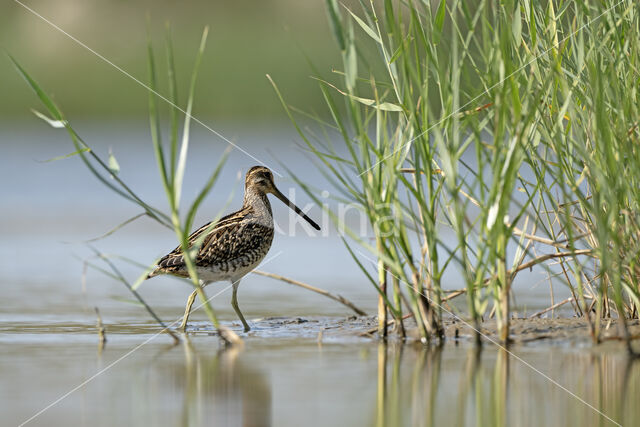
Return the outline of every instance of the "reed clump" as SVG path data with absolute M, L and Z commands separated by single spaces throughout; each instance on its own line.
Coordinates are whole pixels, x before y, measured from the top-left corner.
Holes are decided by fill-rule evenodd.
M 514 280 L 520 271 L 538 267 L 569 288 L 575 314 L 589 319 L 597 343 L 602 319 L 613 317 L 623 320 L 638 317 L 640 291 L 638 278 L 640 175 L 638 73 L 640 62 L 640 18 L 633 0 L 577 1 L 542 1 L 521 0 L 465 2 L 461 0 L 416 2 L 374 1 L 356 3 L 357 10 L 333 0 L 326 0 L 328 15 L 343 64 L 330 78 L 317 77 L 330 119 L 308 114 L 300 117 L 273 83 L 288 114 L 317 163 L 343 199 L 357 205 L 364 212 L 375 237 L 373 242 L 346 228 L 345 244 L 379 295 L 379 334 L 386 337 L 389 314 L 403 335 L 402 319 L 408 311 L 415 319 L 423 341 L 442 337 L 443 315 L 454 314 L 467 320 L 480 338 L 480 323 L 489 315 L 496 315 L 502 341 L 508 341 Z M 443 276 L 452 271 L 463 279 L 466 308 L 446 304 Z M 315 119 L 313 131 L 299 123 L 301 117 Z M 371 274 L 368 262 L 375 264 L 377 274 Z

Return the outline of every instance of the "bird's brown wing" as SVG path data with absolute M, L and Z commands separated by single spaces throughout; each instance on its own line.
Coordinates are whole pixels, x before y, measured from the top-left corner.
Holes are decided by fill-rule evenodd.
M 218 249 L 228 243 L 231 239 L 232 235 L 236 234 L 242 220 L 246 214 L 243 210 L 233 213 L 222 218 L 213 225 L 211 222 L 205 224 L 191 234 L 188 239 L 189 247 L 193 247 L 204 234 L 206 234 L 196 257 L 196 265 L 204 265 L 208 262 L 212 262 L 211 256 L 221 252 Z M 180 271 L 184 271 L 186 266 L 181 246 L 179 246 L 158 261 L 156 270 L 150 273 L 148 277 L 152 277 L 156 275 L 166 273 L 179 274 Z

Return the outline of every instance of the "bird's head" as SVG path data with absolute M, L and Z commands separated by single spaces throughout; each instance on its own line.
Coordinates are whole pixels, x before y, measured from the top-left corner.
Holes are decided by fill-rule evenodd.
M 277 191 L 273 179 L 273 175 L 271 171 L 266 167 L 262 166 L 254 166 L 247 172 L 245 180 L 245 188 L 252 188 L 256 189 L 265 194 L 274 192 L 274 190 Z
M 254 166 L 247 172 L 245 180 L 245 190 L 252 188 L 264 194 L 271 193 L 311 224 L 315 229 L 320 230 L 320 227 L 301 210 L 280 192 L 275 185 L 272 172 L 267 167 L 261 166 Z

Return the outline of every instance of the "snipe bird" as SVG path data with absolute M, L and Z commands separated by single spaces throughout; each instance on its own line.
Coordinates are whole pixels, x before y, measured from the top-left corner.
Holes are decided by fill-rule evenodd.
M 250 328 L 238 306 L 237 291 L 241 279 L 255 268 L 265 257 L 271 246 L 274 235 L 274 226 L 271 206 L 266 194 L 271 193 L 311 224 L 315 229 L 320 230 L 319 226 L 279 191 L 274 184 L 272 172 L 267 167 L 255 166 L 246 173 L 243 205 L 241 209 L 222 218 L 213 225 L 210 221 L 191 234 L 188 240 L 190 249 L 194 244 L 201 243 L 195 258 L 196 271 L 203 286 L 220 281 L 231 281 L 233 288 L 231 304 L 243 325 L 244 331 L 248 332 Z M 146 279 L 159 275 L 168 274 L 184 277 L 189 277 L 182 250 L 180 246 L 159 260 L 155 268 Z M 185 331 L 188 318 L 197 294 L 195 290 L 188 299 L 181 327 Z

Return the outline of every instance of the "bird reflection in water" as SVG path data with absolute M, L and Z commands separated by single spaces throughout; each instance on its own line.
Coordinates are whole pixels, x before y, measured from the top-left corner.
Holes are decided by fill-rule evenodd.
M 264 374 L 260 371 L 243 363 L 239 356 L 243 350 L 237 346 L 222 349 L 212 355 L 204 352 L 199 353 L 189 340 L 185 339 L 183 344 L 185 361 L 182 378 L 184 390 L 183 399 L 182 426 L 216 425 L 225 426 L 265 427 L 271 426 L 272 413 L 271 388 Z

